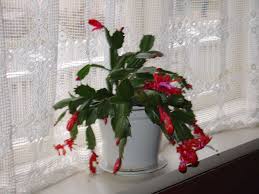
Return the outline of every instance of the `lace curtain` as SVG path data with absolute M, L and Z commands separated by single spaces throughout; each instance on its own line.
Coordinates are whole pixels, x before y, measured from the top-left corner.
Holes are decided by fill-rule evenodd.
M 243 128 L 257 125 L 259 118 L 259 59 L 258 55 L 259 43 L 258 19 L 259 11 L 259 0 L 109 0 L 79 0 L 75 1 L 67 0 L 0 0 L 0 133 L 0 193 L 31 193 L 56 182 L 80 170 L 87 169 L 88 152 L 85 146 L 84 133 L 78 137 L 76 150 L 70 153 L 65 157 L 58 157 L 53 148 L 53 144 L 60 143 L 68 136 L 65 129 L 65 122 L 53 127 L 54 122 L 58 114 L 53 111 L 52 106 L 54 102 L 68 95 L 67 91 L 72 91 L 75 84 L 75 72 L 86 63 L 101 63 L 107 65 L 107 51 L 102 31 L 92 32 L 86 22 L 87 18 L 96 18 L 112 28 L 118 28 L 125 25 L 126 39 L 125 44 L 121 52 L 125 52 L 137 48 L 137 43 L 143 34 L 156 34 L 156 48 L 164 52 L 165 57 L 151 61 L 146 65 L 158 65 L 183 74 L 193 85 L 194 90 L 186 95 L 192 100 L 199 121 L 211 134 L 221 130 Z M 105 71 L 100 70 L 93 71 L 85 82 L 98 88 L 103 87 Z M 95 129 L 98 142 L 97 150 L 100 154 L 101 137 L 99 131 Z

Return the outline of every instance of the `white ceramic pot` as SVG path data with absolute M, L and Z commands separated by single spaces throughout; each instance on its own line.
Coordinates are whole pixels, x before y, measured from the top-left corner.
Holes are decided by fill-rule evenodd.
M 158 155 L 161 137 L 161 131 L 159 127 L 151 122 L 147 116 L 144 110 L 134 110 L 131 114 L 129 118 L 131 125 L 131 131 L 132 137 L 128 137 L 127 142 L 125 149 L 121 167 L 120 172 L 124 172 L 145 171 L 149 169 L 153 169 L 157 168 L 158 164 Z M 101 130 L 102 136 L 102 151 L 101 166 L 104 170 L 112 172 L 113 166 L 119 154 L 118 151 L 118 147 L 115 143 L 115 136 L 110 123 L 110 121 L 108 118 L 108 123 L 105 125 L 103 121 L 98 121 L 98 124 Z

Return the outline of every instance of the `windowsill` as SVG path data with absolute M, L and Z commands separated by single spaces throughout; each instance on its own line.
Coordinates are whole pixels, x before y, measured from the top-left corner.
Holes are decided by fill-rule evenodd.
M 74 175 L 42 191 L 38 192 L 38 194 L 66 194 L 75 193 L 79 194 L 96 193 L 100 194 L 119 193 L 152 193 L 167 187 L 178 183 L 184 180 L 209 170 L 220 165 L 240 157 L 256 150 L 259 149 L 259 129 L 248 129 L 227 131 L 220 133 L 214 135 L 210 145 L 219 150 L 218 155 L 213 150 L 206 148 L 198 152 L 198 154 L 200 161 L 200 165 L 196 168 L 189 168 L 186 174 L 182 174 L 177 171 L 179 161 L 178 158 L 178 154 L 175 153 L 175 149 L 168 147 L 164 150 L 162 154 L 168 161 L 168 165 L 163 169 L 154 173 L 145 175 L 129 177 L 116 176 L 106 173 L 102 173 L 96 176 L 90 176 L 83 172 Z

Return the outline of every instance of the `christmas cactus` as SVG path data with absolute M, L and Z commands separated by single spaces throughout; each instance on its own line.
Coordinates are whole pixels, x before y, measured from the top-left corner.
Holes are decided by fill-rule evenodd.
M 102 119 L 107 124 L 107 118 L 110 119 L 119 153 L 118 157 L 114 165 L 114 174 L 118 171 L 123 161 L 124 148 L 127 144 L 127 140 L 131 135 L 131 125 L 129 121 L 129 117 L 135 105 L 143 108 L 150 120 L 161 128 L 161 130 L 170 143 L 173 145 L 177 144 L 176 148 L 180 156 L 179 172 L 185 172 L 188 165 L 194 166 L 198 165 L 198 159 L 196 151 L 201 149 L 208 144 L 211 138 L 205 134 L 196 122 L 195 115 L 192 109 L 192 103 L 186 99 L 184 95 L 186 91 L 192 89 L 192 86 L 181 76 L 176 73 L 160 68 L 144 66 L 145 62 L 153 58 L 164 56 L 160 51 L 152 50 L 155 39 L 153 35 L 144 35 L 140 42 L 138 52 L 129 52 L 119 55 L 118 50 L 123 46 L 124 38 L 123 28 L 112 33 L 101 23 L 97 20 L 91 19 L 88 23 L 95 28 L 92 30 L 104 30 L 109 47 L 110 55 L 110 67 L 108 68 L 102 65 L 94 64 L 87 64 L 77 72 L 77 81 L 83 80 L 93 68 L 100 68 L 105 70 L 109 73 L 106 78 L 107 87 L 97 90 L 88 85 L 80 83 L 74 90 L 74 95 L 58 102 L 53 106 L 55 110 L 67 108 L 60 116 L 57 122 L 61 120 L 68 112 L 71 116 L 67 124 L 67 129 L 70 133 L 70 138 L 64 141 L 64 144 L 58 144 L 55 147 L 59 155 L 66 155 L 66 148 L 73 149 L 74 142 L 77 137 L 79 126 L 85 126 L 87 144 L 92 153 L 89 162 L 89 167 L 91 172 L 95 174 L 98 155 L 95 152 L 96 141 L 93 129 L 91 125 L 95 123 L 97 119 Z

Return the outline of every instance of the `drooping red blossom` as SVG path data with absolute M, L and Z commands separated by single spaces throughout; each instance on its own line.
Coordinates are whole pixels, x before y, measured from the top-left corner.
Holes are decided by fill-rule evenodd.
M 160 117 L 161 122 L 163 123 L 166 130 L 169 135 L 172 135 L 174 131 L 174 127 L 171 119 L 167 112 L 160 106 L 158 106 Z
M 102 23 L 95 19 L 89 19 L 88 21 L 88 25 L 89 24 L 94 27 L 92 30 L 93 31 L 98 30 L 103 28 L 104 26 Z
M 74 145 L 74 140 L 71 138 L 68 139 L 67 138 L 64 142 L 66 146 L 69 146 L 67 147 L 71 150 L 69 151 L 72 151 L 73 147 L 75 144 Z
M 164 93 L 167 95 L 171 95 L 175 94 L 175 95 L 183 93 L 181 89 L 171 85 L 171 82 L 173 82 L 176 80 L 172 80 L 170 76 L 171 75 L 165 74 L 167 75 L 162 75 L 158 73 L 154 73 L 153 75 L 154 81 L 147 81 L 144 86 L 144 89 L 155 90 L 159 92 Z
M 193 130 L 194 134 L 198 135 L 202 135 L 200 136 L 205 135 L 202 129 L 196 124 L 194 124 L 193 126 L 194 128 L 194 132 Z
M 98 164 L 97 159 L 98 155 L 93 151 L 92 150 L 92 154 L 89 160 L 89 169 L 92 174 L 95 174 L 96 172 L 96 165 Z
M 108 120 L 108 118 L 106 116 L 103 120 L 105 125 L 107 124 Z
M 185 173 L 187 170 L 187 164 L 185 162 L 181 161 L 179 166 L 178 169 L 181 173 Z
M 60 155 L 61 155 L 62 152 L 62 155 L 66 155 L 65 145 L 61 144 L 57 144 L 59 145 L 54 145 L 54 147 L 57 151 L 59 156 Z
M 199 137 L 191 139 L 186 140 L 181 143 L 177 148 L 177 151 L 180 155 L 180 159 L 181 161 L 179 166 L 179 170 L 180 172 L 184 172 L 186 171 L 185 169 L 187 165 L 187 164 L 191 164 L 193 166 L 197 166 L 198 164 L 198 158 L 196 152 L 197 151 L 203 148 L 210 142 L 211 139 L 212 138 L 204 134 L 203 130 L 197 125 L 195 123 L 194 128 L 194 134 L 198 135 Z
M 67 130 L 70 131 L 71 131 L 76 123 L 77 123 L 78 119 L 79 112 L 75 112 L 72 116 L 68 121 L 67 126 Z
M 118 172 L 121 166 L 121 158 L 118 158 L 115 163 L 114 165 L 113 172 L 115 174 Z
M 185 144 L 185 142 L 184 142 L 177 147 L 177 152 L 180 153 L 180 161 L 181 159 L 180 165 L 187 164 L 185 165 L 190 164 L 191 164 L 195 166 L 198 164 L 198 158 L 196 152 L 196 150 L 195 150 L 191 147 L 190 146 Z M 180 166 L 179 167 L 180 169 Z
M 81 81 L 80 77 L 78 77 L 77 76 L 76 81 Z

